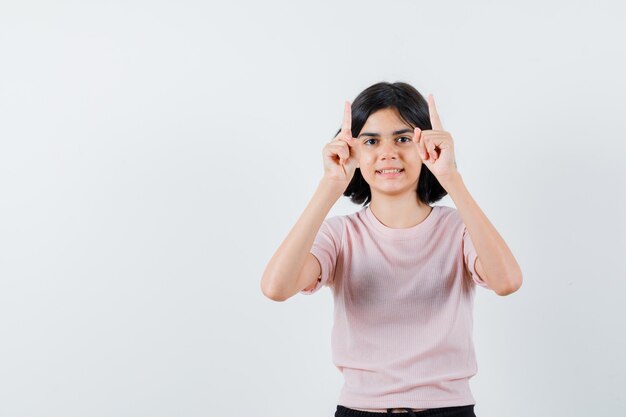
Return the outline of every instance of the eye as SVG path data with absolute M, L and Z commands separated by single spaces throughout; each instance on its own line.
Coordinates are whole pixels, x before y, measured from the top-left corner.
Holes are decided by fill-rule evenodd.
M 398 140 L 403 139 L 407 139 L 401 143 L 405 143 L 412 142 L 412 138 L 411 137 L 403 136 L 404 137 L 399 137 Z M 377 141 L 377 139 L 372 139 L 374 138 L 364 141 L 363 143 L 367 145 L 370 141 Z

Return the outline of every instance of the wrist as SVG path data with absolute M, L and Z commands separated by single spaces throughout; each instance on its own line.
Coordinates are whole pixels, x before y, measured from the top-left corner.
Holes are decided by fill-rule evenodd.
M 438 178 L 439 183 L 448 191 L 448 187 L 452 187 L 463 182 L 463 180 L 461 174 L 457 171 L 451 174 Z
M 444 182 L 440 182 L 442 186 L 453 200 L 454 201 L 457 196 L 463 193 L 466 188 L 464 181 L 460 174 L 456 174 L 446 178 L 442 180 Z
M 349 183 L 342 180 L 332 179 L 327 177 L 323 177 L 320 181 L 318 187 L 325 190 L 329 192 L 334 192 L 340 195 L 345 191 Z

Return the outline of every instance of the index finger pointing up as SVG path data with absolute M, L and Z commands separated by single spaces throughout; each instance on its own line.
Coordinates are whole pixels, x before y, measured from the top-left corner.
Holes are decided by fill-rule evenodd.
M 352 136 L 351 127 L 351 106 L 350 102 L 347 100 L 345 101 L 344 110 L 344 114 L 342 126 L 342 130 L 345 132 L 349 132 L 350 137 Z
M 433 96 L 431 92 L 428 97 L 428 105 L 431 124 L 433 130 L 443 130 L 443 127 L 435 105 L 434 97 Z

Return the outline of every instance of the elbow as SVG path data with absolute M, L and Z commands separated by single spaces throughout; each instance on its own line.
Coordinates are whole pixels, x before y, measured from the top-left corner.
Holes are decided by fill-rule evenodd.
M 505 289 L 503 289 L 495 290 L 496 294 L 500 296 L 507 296 L 511 294 L 517 290 L 507 288 Z
M 521 273 L 516 275 L 512 278 L 506 280 L 507 284 L 501 288 L 495 290 L 496 294 L 500 296 L 507 296 L 517 291 L 521 286 L 523 281 Z
M 287 300 L 287 298 L 278 294 L 274 293 L 265 293 L 264 291 L 264 295 L 268 298 L 273 301 L 279 302 L 283 302 Z
M 272 289 L 272 286 L 268 284 L 268 280 L 264 277 L 263 277 L 260 284 L 261 291 L 265 297 L 273 301 L 280 302 L 284 301 L 288 298 L 278 292 Z

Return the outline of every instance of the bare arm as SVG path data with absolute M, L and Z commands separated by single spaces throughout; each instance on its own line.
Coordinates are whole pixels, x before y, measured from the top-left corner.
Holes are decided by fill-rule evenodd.
M 264 295 L 275 301 L 284 301 L 302 290 L 299 278 L 318 232 L 330 210 L 345 190 L 347 183 L 340 181 L 335 181 L 324 178 L 320 182 L 312 198 L 299 218 L 266 266 L 261 282 L 261 288 Z
M 498 295 L 505 296 L 517 291 L 522 285 L 522 273 L 519 265 L 506 243 L 475 201 L 465 186 L 462 178 L 459 174 L 446 181 L 444 186 L 457 207 L 477 252 L 478 256 L 475 265 L 478 274 Z
M 260 285 L 264 295 L 275 301 L 283 301 L 312 284 L 318 278 L 321 268 L 317 259 L 310 252 L 321 226 L 332 207 L 341 196 L 349 184 L 358 165 L 357 157 L 356 140 L 352 137 L 351 126 L 351 105 L 348 100 L 344 104 L 344 115 L 342 125 L 334 140 L 325 145 L 322 151 L 324 166 L 324 174 L 312 198 L 299 218 L 266 266 Z
M 521 268 L 504 240 L 483 212 L 465 186 L 462 178 L 456 167 L 454 156 L 454 142 L 450 133 L 444 130 L 431 93 L 428 97 L 429 115 L 433 130 L 425 130 L 415 129 L 415 135 L 422 161 L 434 175 L 455 203 L 470 236 L 478 256 L 474 265 L 477 273 L 485 283 L 499 295 L 503 296 L 508 295 L 518 290 L 521 286 L 523 281 Z

